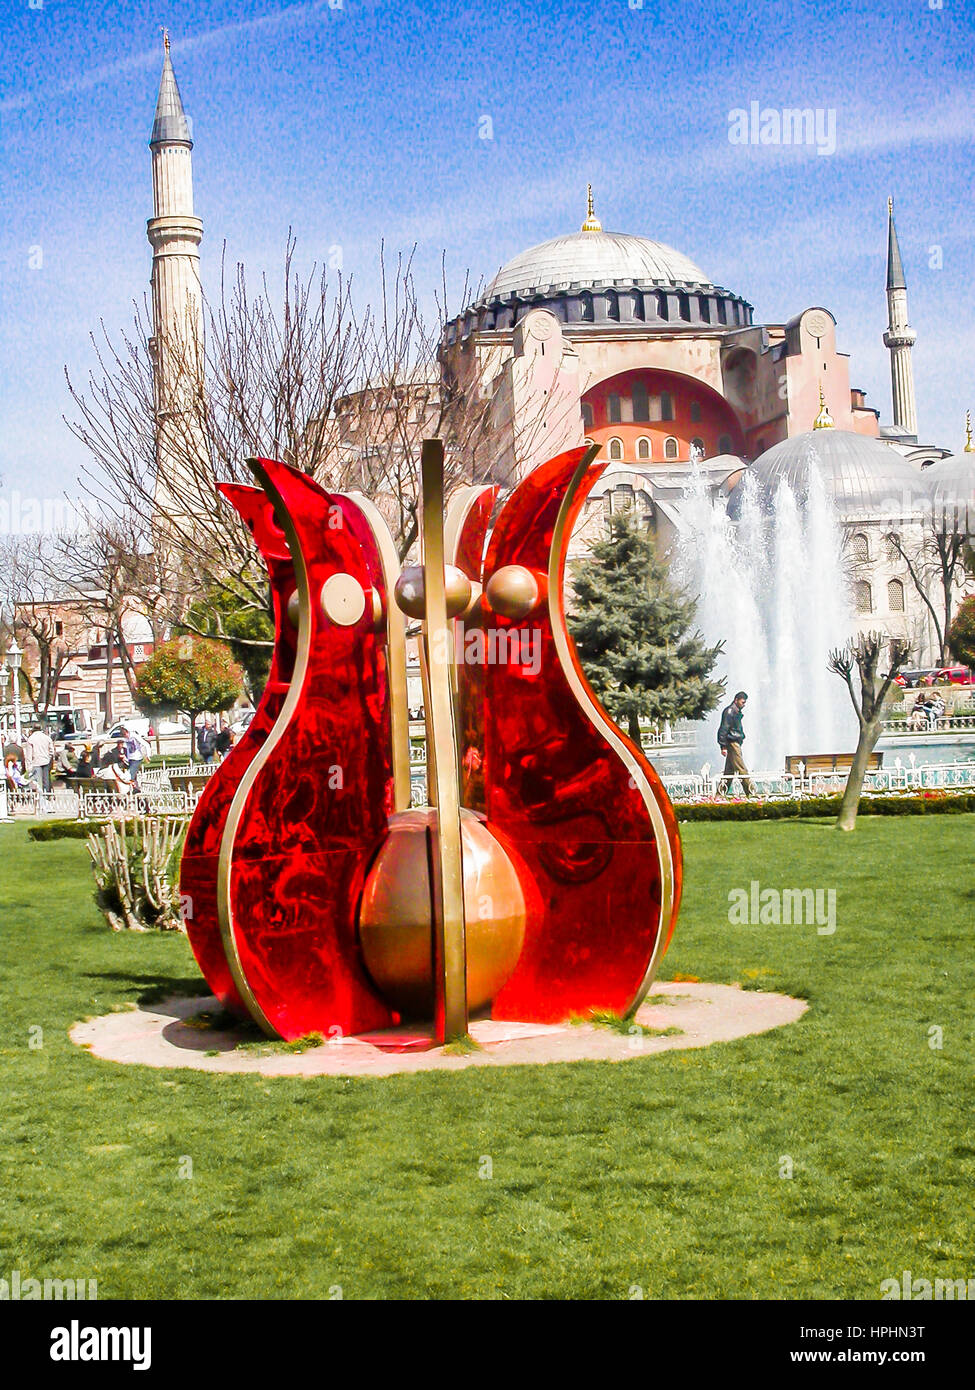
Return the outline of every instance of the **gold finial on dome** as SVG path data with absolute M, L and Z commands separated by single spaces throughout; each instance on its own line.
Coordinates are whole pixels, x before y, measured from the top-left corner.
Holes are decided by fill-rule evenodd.
M 975 453 L 975 443 L 973 443 L 973 439 L 971 419 L 971 413 L 970 410 L 966 412 L 966 442 L 964 448 L 964 452 Z
M 813 430 L 829 428 L 834 428 L 834 421 L 827 408 L 822 384 L 820 382 L 819 389 L 820 409 L 813 423 Z
M 162 29 L 163 37 L 163 42 L 165 54 L 168 55 L 170 51 L 170 41 L 167 27 Z
M 893 201 L 892 196 L 888 195 L 888 213 L 892 215 L 893 207 Z
M 581 228 L 582 232 L 602 232 L 602 225 L 596 217 L 594 212 L 592 188 L 591 183 L 587 185 L 587 216 Z

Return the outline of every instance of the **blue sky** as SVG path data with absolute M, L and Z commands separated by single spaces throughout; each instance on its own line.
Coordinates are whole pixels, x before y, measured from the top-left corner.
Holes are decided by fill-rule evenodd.
M 63 368 L 81 378 L 93 361 L 86 335 L 103 319 L 110 330 L 124 329 L 147 285 L 151 257 L 144 226 L 152 208 L 148 140 L 162 59 L 160 28 L 169 25 L 175 70 L 193 127 L 197 213 L 204 219 L 203 281 L 212 288 L 223 241 L 250 274 L 279 271 L 287 228 L 293 225 L 304 261 L 323 260 L 335 244 L 364 295 L 374 289 L 380 237 L 393 252 L 417 245 L 417 276 L 433 289 L 445 249 L 449 280 L 458 292 L 468 269 L 475 283 L 523 248 L 580 225 L 589 178 L 603 226 L 669 242 L 755 305 L 757 321 L 779 322 L 813 303 L 825 304 L 838 318 L 838 346 L 852 356 L 852 381 L 890 418 L 888 363 L 883 345 L 886 197 L 893 193 L 918 343 L 914 353 L 921 436 L 959 448 L 966 405 L 975 409 L 974 247 L 972 225 L 975 118 L 972 66 L 975 14 L 968 0 L 876 0 L 867 6 L 826 0 L 585 0 L 581 3 L 285 2 L 279 0 L 3 0 L 0 82 L 0 479 L 3 493 L 69 495 L 86 454 L 61 422 L 69 408 Z M 837 148 L 734 145 L 728 140 L 729 112 L 754 102 L 773 108 L 805 106 L 835 111 Z M 489 116 L 494 138 L 478 138 Z

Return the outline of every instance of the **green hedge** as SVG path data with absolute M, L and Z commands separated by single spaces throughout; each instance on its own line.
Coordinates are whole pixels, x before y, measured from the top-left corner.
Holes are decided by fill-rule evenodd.
M 28 838 L 36 842 L 48 842 L 61 839 L 86 839 L 88 835 L 106 825 L 106 817 L 98 819 L 72 820 L 50 820 L 28 826 Z M 153 818 L 166 819 L 169 813 L 163 813 Z M 176 814 L 177 820 L 186 818 Z
M 831 817 L 838 814 L 841 803 L 840 795 L 797 800 L 678 804 L 674 808 L 679 822 L 733 820 L 746 821 L 809 817 Z M 975 812 L 975 792 L 956 793 L 933 792 L 929 794 L 877 796 L 863 796 L 858 813 L 866 815 L 886 815 L 943 814 Z
M 47 842 L 67 838 L 76 838 L 83 839 L 103 825 L 105 821 L 90 819 L 86 820 L 55 820 L 42 822 L 28 827 L 28 838 L 37 842 Z

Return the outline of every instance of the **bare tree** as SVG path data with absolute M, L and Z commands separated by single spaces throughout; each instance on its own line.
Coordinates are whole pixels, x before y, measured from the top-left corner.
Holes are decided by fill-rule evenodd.
M 258 620 L 270 613 L 266 576 L 248 531 L 214 488 L 218 480 L 252 481 L 244 463 L 248 456 L 275 457 L 302 469 L 331 490 L 361 489 L 379 502 L 404 557 L 416 540 L 420 442 L 425 434 L 445 438 L 450 487 L 473 475 L 475 445 L 489 405 L 479 391 L 444 393 L 436 368 L 436 353 L 446 315 L 446 291 L 430 324 L 423 319 L 410 258 L 400 258 L 389 280 L 383 267 L 381 305 L 356 314 L 347 284 L 313 268 L 303 280 L 293 268 L 294 242 L 289 236 L 279 308 L 265 278 L 252 296 L 241 265 L 230 278 L 224 268 L 218 299 L 205 307 L 205 340 L 202 346 L 174 333 L 164 352 L 150 333 L 147 306 L 137 307 L 133 331 L 115 343 L 102 325 L 102 342 L 94 342 L 98 365 L 82 390 L 67 379 L 77 415 L 68 425 L 93 456 L 82 483 L 105 519 L 106 536 L 133 533 L 141 567 L 154 555 L 151 611 L 204 636 L 224 636 L 230 615 L 236 644 L 270 650 L 271 639 Z
M 971 565 L 971 549 L 967 536 L 952 526 L 950 517 L 927 514 L 923 520 L 920 540 L 910 545 L 896 532 L 887 533 L 886 538 L 905 564 L 913 586 L 930 616 L 938 649 L 938 665 L 946 665 L 949 659 L 948 635 L 956 604 L 960 600 L 962 586 Z
M 872 631 L 859 636 L 845 648 L 831 650 L 828 659 L 828 669 L 844 679 L 858 720 L 859 734 L 837 821 L 837 828 L 848 831 L 855 829 L 857 812 L 869 759 L 881 732 L 884 700 L 898 673 L 911 652 L 907 640 Z M 886 675 L 879 675 L 880 659 L 886 647 L 888 655 Z M 853 673 L 855 667 L 859 677 L 859 692 L 855 689 Z
M 67 665 L 83 644 L 86 624 L 84 617 L 67 598 L 58 583 L 55 556 L 60 539 L 40 533 L 3 538 L 0 544 L 0 606 L 6 610 L 6 626 L 10 636 L 17 638 L 26 653 L 20 678 L 27 699 L 38 714 L 48 710 L 55 702 L 59 684 Z

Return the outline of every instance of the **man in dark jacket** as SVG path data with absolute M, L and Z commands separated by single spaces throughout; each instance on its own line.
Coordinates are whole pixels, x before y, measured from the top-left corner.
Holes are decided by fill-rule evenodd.
M 745 737 L 742 725 L 742 713 L 748 697 L 745 691 L 738 691 L 731 703 L 722 712 L 718 735 L 719 748 L 726 758 L 723 774 L 719 781 L 719 790 L 727 793 L 735 776 L 739 776 L 745 797 L 753 796 L 753 790 L 741 752 L 741 745 Z

